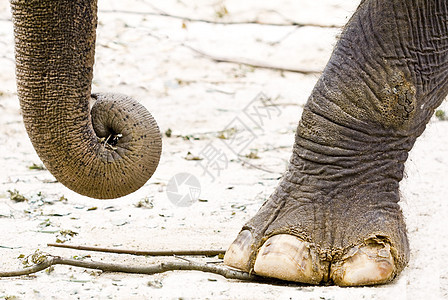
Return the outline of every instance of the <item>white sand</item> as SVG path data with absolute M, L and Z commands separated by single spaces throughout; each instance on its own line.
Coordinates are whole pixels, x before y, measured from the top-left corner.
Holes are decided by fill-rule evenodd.
M 156 8 L 172 14 L 215 20 L 222 4 L 230 12 L 221 20 L 236 21 L 255 19 L 266 22 L 285 22 L 281 15 L 297 22 L 344 25 L 358 4 L 348 0 L 283 1 L 165 1 L 151 6 L 148 0 L 109 0 L 98 3 L 100 8 L 95 75 L 93 90 L 122 92 L 137 98 L 153 113 L 162 131 L 172 129 L 173 137 L 164 137 L 162 158 L 156 173 L 145 186 L 133 194 L 116 200 L 100 201 L 80 196 L 56 182 L 48 171 L 29 170 L 29 166 L 40 161 L 32 147 L 22 124 L 15 86 L 12 25 L 7 1 L 0 2 L 0 116 L 0 158 L 2 168 L 0 178 L 0 264 L 2 271 L 22 268 L 19 254 L 28 255 L 39 249 L 55 255 L 70 257 L 91 254 L 91 260 L 139 265 L 174 259 L 170 258 L 148 258 L 49 248 L 45 244 L 56 242 L 59 230 L 72 230 L 79 234 L 66 243 L 137 249 L 180 249 L 227 248 L 241 227 L 256 211 L 273 190 L 289 159 L 295 129 L 303 106 L 318 76 L 258 69 L 226 63 L 216 63 L 181 45 L 183 43 L 214 55 L 246 57 L 283 66 L 321 70 L 328 59 L 340 29 L 309 27 L 298 28 L 256 25 L 219 25 L 200 22 L 185 22 L 186 28 L 182 29 L 182 20 L 157 16 L 111 12 L 117 10 L 157 12 Z M 407 221 L 412 254 L 410 263 L 401 276 L 391 284 L 377 287 L 350 288 L 260 284 L 227 280 L 217 275 L 191 271 L 170 272 L 153 276 L 103 273 L 58 265 L 51 274 L 42 272 L 30 277 L 0 279 L 0 298 L 14 296 L 18 299 L 141 299 L 149 298 L 188 299 L 430 299 L 448 298 L 447 230 L 448 208 L 444 201 L 448 192 L 448 123 L 434 119 L 416 145 L 407 164 L 407 176 L 402 185 L 402 205 Z M 273 99 L 281 111 L 260 128 L 250 127 L 258 135 L 242 153 L 258 150 L 259 159 L 251 159 L 249 163 L 266 168 L 268 172 L 242 164 L 216 136 L 234 120 L 250 123 L 242 111 L 260 91 Z M 189 207 L 177 207 L 168 200 L 165 187 L 170 178 L 181 171 L 191 173 L 199 179 L 202 189 L 200 197 L 208 202 L 197 202 Z M 199 156 L 209 143 L 225 153 L 230 161 L 213 182 L 196 162 L 183 159 L 189 152 Z M 16 189 L 31 200 L 24 203 L 13 203 L 6 191 Z M 153 203 L 153 209 L 137 208 L 134 204 L 146 198 Z M 185 140 L 177 135 L 192 135 L 200 139 Z M 68 201 L 57 201 L 63 195 Z

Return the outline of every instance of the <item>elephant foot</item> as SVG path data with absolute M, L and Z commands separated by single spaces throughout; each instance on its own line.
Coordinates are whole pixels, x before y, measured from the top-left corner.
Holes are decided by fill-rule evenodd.
M 292 235 L 280 234 L 271 237 L 260 247 L 256 256 L 253 270 L 256 275 L 275 278 L 283 280 L 312 284 L 318 284 L 330 281 L 339 286 L 356 286 L 380 284 L 388 282 L 394 278 L 396 268 L 389 244 L 378 243 L 373 241 L 364 245 L 355 246 L 349 249 L 348 254 L 340 260 L 331 262 L 320 260 L 318 255 L 312 248 L 310 244 Z M 249 260 L 251 233 L 247 230 L 243 230 L 229 248 L 224 259 L 225 264 L 235 268 L 250 271 L 246 266 Z
M 390 281 L 396 277 L 407 264 L 409 253 L 409 249 L 405 227 L 400 209 L 395 198 L 396 194 L 374 193 L 379 199 L 357 192 L 360 196 L 348 195 L 331 199 L 312 200 L 301 198 L 305 195 L 296 190 L 284 186 L 290 185 L 283 182 L 255 216 L 243 228 L 226 253 L 224 259 L 226 265 L 262 276 L 309 284 L 333 284 L 341 286 L 356 286 L 382 284 Z

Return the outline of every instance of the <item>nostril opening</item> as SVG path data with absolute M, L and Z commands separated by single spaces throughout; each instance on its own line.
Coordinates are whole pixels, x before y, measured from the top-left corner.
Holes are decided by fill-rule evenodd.
M 119 142 L 120 138 L 124 137 L 123 136 L 121 133 L 117 133 L 116 131 L 109 127 L 106 128 L 106 133 L 103 137 L 99 137 L 98 139 L 101 144 L 105 147 L 112 150 L 116 150 L 116 147 Z
M 122 134 L 118 133 L 111 133 L 110 137 L 107 142 L 108 144 L 112 146 L 116 146 L 117 145 L 119 140 L 122 136 Z

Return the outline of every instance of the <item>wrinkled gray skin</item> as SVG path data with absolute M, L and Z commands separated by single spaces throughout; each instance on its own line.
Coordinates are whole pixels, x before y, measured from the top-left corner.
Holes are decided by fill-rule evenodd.
M 161 137 L 156 122 L 145 108 L 133 99 L 122 95 L 102 94 L 91 95 L 91 87 L 97 19 L 97 2 L 90 0 L 11 0 L 15 39 L 17 86 L 25 126 L 36 151 L 48 170 L 62 183 L 78 193 L 95 198 L 116 198 L 130 193 L 138 189 L 151 177 L 157 166 L 161 152 Z M 90 112 L 89 99 L 97 100 Z
M 435 109 L 448 94 L 448 12 L 446 0 L 364 0 L 345 28 L 325 69 L 306 105 L 298 126 L 290 164 L 277 188 L 260 210 L 243 228 L 239 236 L 226 254 L 225 262 L 231 266 L 262 275 L 315 284 L 330 282 L 342 285 L 362 285 L 388 282 L 403 270 L 409 260 L 409 248 L 405 226 L 399 204 L 399 182 L 403 176 L 404 164 L 416 139 L 424 130 Z M 84 185 L 79 192 L 97 198 L 121 196 L 122 191 L 110 191 L 116 182 L 103 189 L 104 184 L 130 172 L 125 155 L 134 155 L 158 142 L 135 142 L 145 134 L 125 135 L 146 118 L 137 118 L 127 130 L 128 107 L 123 115 L 118 108 L 117 117 L 97 117 L 99 124 L 93 129 L 87 103 L 90 96 L 96 21 L 96 1 L 48 0 L 12 0 L 15 27 L 18 89 L 26 126 L 35 147 L 48 169 L 63 183 L 75 190 Z M 118 142 L 106 145 L 99 138 L 111 136 Z M 285 275 L 290 265 L 298 270 L 299 276 Z M 158 153 L 149 155 L 151 164 L 156 164 Z M 125 122 L 119 128 L 112 124 L 118 118 Z M 287 245 L 271 237 L 286 237 Z M 363 267 L 372 262 L 371 269 Z M 127 180 L 123 186 L 133 184 Z M 121 98 L 116 101 L 129 103 Z M 275 254 L 281 253 L 286 260 Z
M 237 268 L 279 278 L 316 284 L 324 282 L 333 282 L 340 285 L 358 285 L 382 283 L 389 281 L 402 271 L 409 259 L 409 248 L 405 226 L 399 204 L 399 181 L 403 178 L 404 164 L 414 143 L 424 130 L 436 107 L 440 105 L 448 91 L 448 5 L 446 0 L 364 0 L 346 26 L 321 77 L 318 81 L 305 107 L 298 126 L 289 167 L 275 191 L 256 214 L 243 228 L 239 236 L 229 249 L 224 262 Z M 288 275 L 290 263 L 282 263 L 283 259 L 303 268 L 295 276 Z M 287 237 L 287 243 L 268 239 L 273 236 Z M 375 266 L 363 268 L 356 264 L 361 261 L 366 267 L 372 260 Z M 371 256 L 362 254 L 360 248 L 373 252 Z M 369 279 L 368 272 L 378 274 Z M 262 245 L 268 246 L 261 250 Z

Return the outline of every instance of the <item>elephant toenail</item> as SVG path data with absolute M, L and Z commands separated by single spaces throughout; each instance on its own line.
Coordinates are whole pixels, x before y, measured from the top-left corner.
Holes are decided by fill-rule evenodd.
M 277 278 L 285 280 L 306 283 L 318 284 L 322 281 L 325 273 L 321 267 L 320 261 L 317 256 L 310 253 L 315 250 L 310 249 L 310 244 L 294 236 L 286 234 L 279 234 L 269 238 L 260 249 L 254 265 L 254 272 L 259 275 Z
M 391 253 L 390 245 L 386 243 L 371 243 L 358 247 L 353 247 L 357 249 L 354 253 L 351 249 L 343 258 L 342 261 L 334 263 L 331 267 L 330 275 L 334 283 L 338 285 L 345 286 L 371 285 L 384 283 L 389 281 L 393 278 L 395 271 L 395 263 Z
M 249 264 L 251 252 L 251 247 L 253 238 L 251 232 L 247 230 L 242 230 L 239 234 L 235 240 L 230 246 L 226 252 L 224 259 L 224 263 L 229 266 L 246 271 L 250 270 Z

